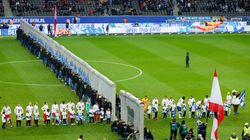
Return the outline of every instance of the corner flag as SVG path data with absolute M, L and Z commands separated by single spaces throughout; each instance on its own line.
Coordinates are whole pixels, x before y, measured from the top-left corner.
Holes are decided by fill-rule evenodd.
M 224 109 L 222 99 L 219 83 L 217 74 L 215 69 L 214 73 L 214 77 L 212 87 L 211 95 L 209 105 L 209 110 L 213 112 L 214 112 L 214 116 L 212 129 L 211 134 L 211 140 L 218 140 L 219 136 L 218 132 L 218 128 L 220 124 L 224 118 Z
M 246 90 L 243 90 L 243 91 L 240 96 L 239 98 L 241 107 L 244 109 L 245 107 L 245 100 Z
M 54 9 L 54 35 L 56 38 L 56 34 L 57 20 L 57 6 L 55 4 Z

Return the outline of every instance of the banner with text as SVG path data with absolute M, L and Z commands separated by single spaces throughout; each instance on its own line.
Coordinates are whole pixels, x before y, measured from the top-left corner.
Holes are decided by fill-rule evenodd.
M 234 33 L 243 32 L 250 32 L 249 27 L 246 22 L 167 22 L 165 23 L 117 23 L 109 24 L 110 28 L 109 29 L 109 34 L 147 34 L 162 33 L 160 34 L 169 33 L 214 33 L 229 32 L 231 33 L 236 32 Z M 69 28 L 66 28 L 65 24 L 57 24 L 57 35 L 102 35 L 107 33 L 106 29 L 107 23 L 86 23 L 84 24 L 71 24 L 70 23 Z M 10 24 L 9 29 L 4 29 L 0 30 L 2 36 L 6 36 L 15 35 L 16 33 L 16 29 L 20 26 L 17 24 L 15 25 L 11 25 Z M 43 33 L 48 34 L 47 27 L 46 25 L 42 24 L 43 28 Z M 39 29 L 40 24 L 36 24 L 34 28 Z

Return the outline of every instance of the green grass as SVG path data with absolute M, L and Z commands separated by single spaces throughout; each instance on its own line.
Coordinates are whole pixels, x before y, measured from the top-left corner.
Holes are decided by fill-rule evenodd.
M 133 69 L 125 70 L 114 65 L 94 63 L 88 60 L 99 60 L 111 62 L 115 62 L 127 64 L 135 66 L 143 70 L 143 75 L 136 79 L 117 83 L 118 90 L 124 89 L 132 93 L 141 99 L 146 94 L 151 100 L 155 96 L 161 98 L 165 95 L 169 97 L 172 96 L 176 101 L 184 95 L 189 98 L 191 94 L 198 100 L 202 100 L 206 95 L 210 95 L 214 69 L 216 68 L 219 75 L 219 80 L 224 101 L 227 92 L 233 89 L 241 90 L 245 89 L 249 92 L 250 84 L 250 77 L 249 73 L 250 65 L 250 55 L 249 57 L 250 47 L 249 42 L 250 36 L 247 34 L 222 34 L 224 35 L 217 34 L 215 35 L 158 35 L 112 36 L 108 37 L 104 36 L 76 37 L 63 37 L 55 39 L 62 44 L 79 57 L 87 61 L 98 70 L 109 77 L 110 79 L 115 81 L 132 75 L 138 73 Z M 248 105 L 245 110 L 240 110 L 240 114 L 236 116 L 232 115 L 225 118 L 220 127 L 220 139 L 228 139 L 233 131 L 240 135 L 245 122 L 249 121 L 249 117 L 250 113 Z M 169 136 L 169 123 L 170 119 L 165 121 L 161 120 L 145 121 L 145 125 L 151 129 L 156 139 L 159 140 Z M 188 69 L 185 68 L 185 55 L 188 50 L 191 56 L 191 67 Z M 186 119 L 188 126 L 196 128 L 195 124 L 196 120 Z M 211 126 L 211 118 L 208 122 L 208 137 L 210 136 Z M 245 99 L 249 102 L 249 96 Z
M 141 36 L 137 35 L 133 36 L 96 36 L 64 37 L 56 38 L 56 40 L 78 56 L 86 61 L 102 73 L 114 81 L 128 78 L 138 74 L 138 70 L 124 66 L 112 64 L 94 62 L 92 60 L 122 63 L 138 67 L 143 71 L 143 75 L 135 79 L 121 82 L 117 82 L 117 91 L 123 88 L 141 99 L 145 94 L 151 99 L 156 96 L 161 99 L 165 95 L 169 97 L 171 96 L 176 100 L 185 95 L 188 99 L 191 94 L 197 99 L 203 99 L 206 94 L 210 95 L 214 69 L 216 68 L 219 76 L 219 80 L 224 100 L 226 92 L 235 89 L 239 90 L 246 89 L 248 92 L 250 88 L 250 77 L 249 73 L 250 65 L 250 46 L 249 42 L 250 36 L 247 34 L 216 34 L 214 35 L 145 35 Z M 89 139 L 97 140 L 105 138 L 108 140 L 119 139 L 115 133 L 111 133 L 108 125 L 100 126 L 99 125 L 89 126 L 86 123 L 84 126 L 62 127 L 48 127 L 42 126 L 38 128 L 24 128 L 19 129 L 15 128 L 12 129 L 0 130 L 0 138 L 11 139 L 76 139 L 80 133 L 84 133 L 85 137 Z M 66 86 L 54 87 L 20 86 L 0 84 L 0 108 L 6 101 L 13 107 L 19 102 L 25 107 L 29 101 L 33 102 L 38 101 L 41 105 L 45 100 L 51 104 L 54 100 L 60 101 L 63 100 L 72 100 L 76 102 L 77 98 Z M 20 63 L 4 65 L 0 65 L 0 81 L 9 81 L 23 83 L 61 84 L 55 77 L 52 72 L 39 62 L 33 62 L 31 63 Z M 16 41 L 12 38 L 0 38 L 0 63 L 5 62 L 21 60 L 32 60 L 36 59 Z M 240 135 L 245 122 L 249 121 L 249 117 L 250 113 L 248 104 L 250 99 L 247 92 L 247 106 L 245 110 L 240 109 L 240 114 L 236 116 L 232 115 L 228 117 L 223 121 L 219 130 L 220 134 L 220 139 L 224 140 L 228 138 L 233 131 Z M 157 140 L 162 140 L 169 136 L 169 124 L 170 118 L 165 121 L 161 120 L 157 120 L 145 121 L 145 125 L 150 129 Z M 188 50 L 191 56 L 191 68 L 185 69 L 185 55 Z M 186 119 L 189 128 L 195 126 L 196 119 Z M 208 139 L 210 135 L 211 125 L 211 118 L 208 122 Z
M 45 100 L 49 103 L 50 107 L 54 101 L 60 102 L 63 100 L 68 101 L 72 101 L 77 102 L 78 100 L 77 96 L 66 86 L 57 79 L 54 74 L 39 61 L 8 64 L 1 64 L 1 63 L 6 62 L 17 61 L 36 60 L 36 58 L 32 55 L 17 41 L 13 38 L 0 38 L 0 45 L 0 81 L 4 81 L 17 83 L 28 84 L 59 84 L 59 87 L 39 86 L 20 86 L 0 83 L 0 104 L 1 110 L 5 103 L 7 103 L 11 106 L 13 111 L 14 108 L 19 102 L 25 109 L 30 101 L 34 103 L 38 102 L 41 108 Z M 52 140 L 66 140 L 77 139 L 80 134 L 84 134 L 85 139 L 93 140 L 97 139 L 102 140 L 103 138 L 116 140 L 119 136 L 110 131 L 110 125 L 105 125 L 101 126 L 97 124 L 93 125 L 85 124 L 82 126 L 71 126 L 67 127 L 63 126 L 52 126 L 48 127 L 44 126 L 40 120 L 40 125 L 38 129 L 33 126 L 30 128 L 26 128 L 23 120 L 23 126 L 19 129 L 15 127 L 11 129 L 9 128 L 5 130 L 0 129 L 0 139 L 3 140 L 45 140 L 43 139 Z M 11 117 L 15 120 L 14 115 Z

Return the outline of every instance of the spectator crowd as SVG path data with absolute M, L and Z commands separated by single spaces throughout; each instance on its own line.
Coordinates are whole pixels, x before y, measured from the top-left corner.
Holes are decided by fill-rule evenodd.
M 81 7 L 77 5 L 83 1 L 81 0 L 48 0 L 40 1 L 42 0 L 37 1 L 27 0 L 9 0 L 10 4 L 10 7 L 14 13 L 14 10 L 17 14 L 17 16 L 24 16 L 23 14 L 30 11 L 33 12 L 43 14 L 47 12 L 51 14 L 49 15 L 53 15 L 55 5 L 56 6 L 57 6 L 58 15 L 62 16 L 77 15 L 77 13 L 85 10 Z
M 38 15 L 47 15 L 53 16 L 54 6 L 57 6 L 57 12 L 59 16 L 83 16 L 87 15 L 92 16 L 96 16 L 105 15 L 103 16 L 112 15 L 141 15 L 139 14 L 147 15 L 151 15 L 155 13 L 167 14 L 168 15 L 173 15 L 176 2 L 179 12 L 179 16 L 184 12 L 190 12 L 192 13 L 203 12 L 203 15 L 205 12 L 224 13 L 231 13 L 250 12 L 250 0 L 188 0 L 85 0 L 87 1 L 79 0 L 40 0 L 36 1 L 32 0 L 9 0 L 11 9 L 17 16 L 32 15 L 32 13 Z M 0 9 L 4 10 L 3 9 L 0 2 Z M 4 12 L 0 10 L 0 14 Z M 221 15 L 216 14 L 216 16 L 220 16 Z
M 3 0 L 0 0 L 0 16 L 4 16 L 4 11 Z
M 179 14 L 182 14 L 182 12 L 194 12 L 194 13 L 198 11 L 199 12 L 212 12 L 225 13 L 250 12 L 250 1 L 248 0 L 207 0 L 203 1 L 195 0 L 177 0 L 178 4 L 179 12 Z
M 158 12 L 162 10 L 167 11 L 168 13 L 168 15 L 173 15 L 174 5 L 174 0 L 139 0 L 139 6 L 141 11 L 145 11 L 145 12 L 149 11 Z

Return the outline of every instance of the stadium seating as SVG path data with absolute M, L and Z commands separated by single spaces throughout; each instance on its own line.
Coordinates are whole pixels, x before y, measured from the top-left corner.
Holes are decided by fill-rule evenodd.
M 173 14 L 174 4 L 174 0 L 139 0 L 140 2 L 139 6 L 141 11 L 150 11 L 148 12 L 153 11 L 156 15 L 160 14 L 158 15 L 171 15 Z M 155 15 L 152 13 L 151 13 L 151 14 Z
M 2 0 L 0 0 L 0 16 L 4 16 L 4 8 Z
M 12 11 L 14 16 L 53 16 L 54 5 L 57 5 L 58 9 L 58 16 L 66 16 L 70 15 L 75 16 L 92 16 L 115 15 L 173 15 L 174 10 L 178 12 L 179 15 L 207 16 L 218 16 L 222 15 L 227 16 L 246 15 L 250 15 L 250 0 L 175 0 L 114 0 L 9 0 Z M 0 12 L 0 14 L 4 12 Z
M 184 15 L 201 16 L 208 15 L 206 16 L 211 16 L 218 15 L 216 16 L 223 15 L 230 16 L 249 15 L 250 11 L 250 1 L 248 0 L 178 0 L 178 6 L 180 10 L 179 13 L 179 15 Z

